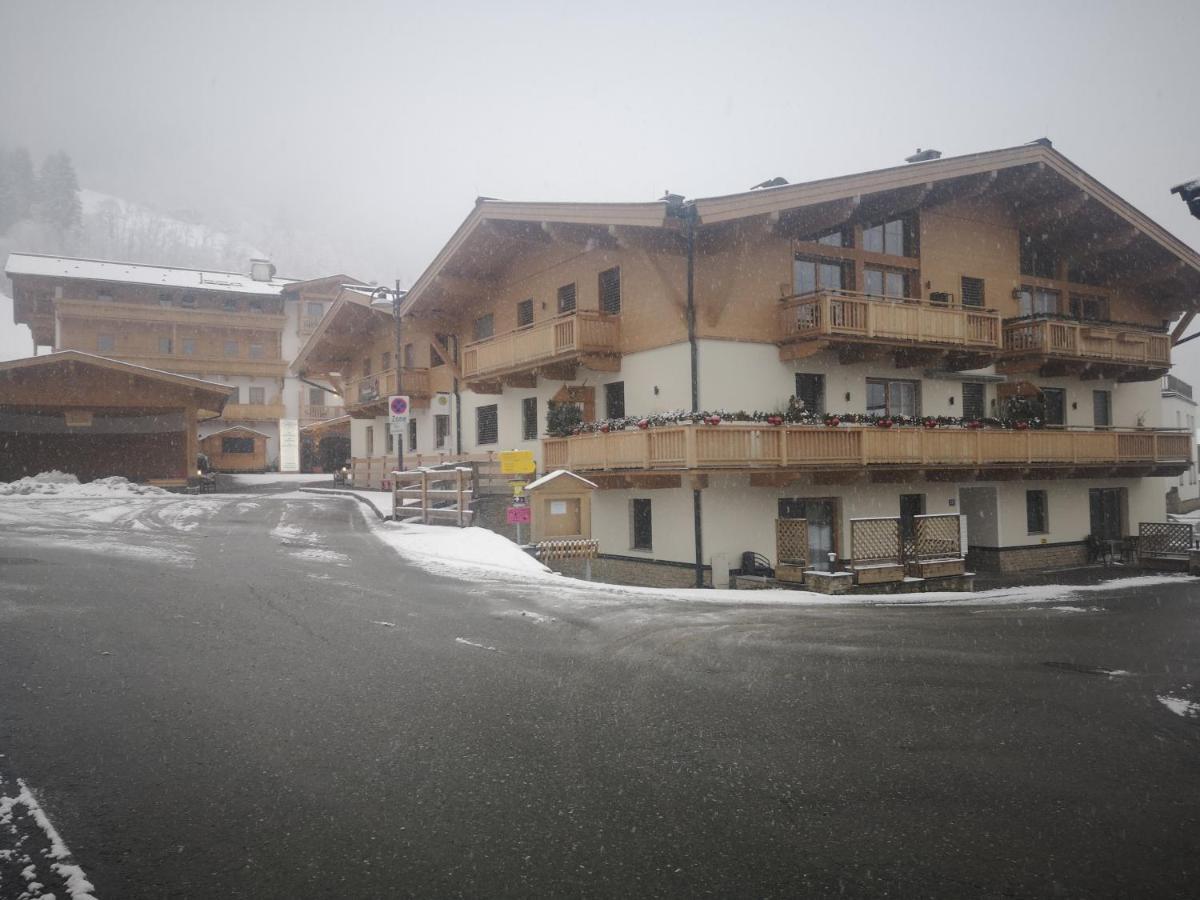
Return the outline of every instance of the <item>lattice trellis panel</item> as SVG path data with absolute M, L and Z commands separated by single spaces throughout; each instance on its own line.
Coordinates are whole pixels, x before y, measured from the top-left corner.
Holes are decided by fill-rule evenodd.
M 1191 548 L 1193 539 L 1191 525 L 1186 523 L 1155 523 L 1141 522 L 1139 526 L 1139 538 L 1138 545 L 1139 553 L 1143 555 L 1178 554 L 1187 554 Z
M 806 519 L 782 518 L 776 520 L 776 557 L 777 563 L 806 567 L 808 563 L 809 547 L 808 524 Z
M 961 556 L 959 515 L 923 515 L 915 517 L 916 530 L 915 555 L 918 560 L 956 558 Z
M 899 564 L 901 560 L 900 523 L 899 518 L 869 518 L 867 519 L 852 519 L 851 524 L 851 554 L 854 565 L 877 564 L 890 562 Z

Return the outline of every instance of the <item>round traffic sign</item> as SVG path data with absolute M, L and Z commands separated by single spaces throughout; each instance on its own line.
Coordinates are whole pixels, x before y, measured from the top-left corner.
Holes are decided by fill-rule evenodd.
M 406 415 L 409 410 L 408 398 L 401 396 L 395 396 L 391 398 L 389 405 L 391 414 L 399 416 Z

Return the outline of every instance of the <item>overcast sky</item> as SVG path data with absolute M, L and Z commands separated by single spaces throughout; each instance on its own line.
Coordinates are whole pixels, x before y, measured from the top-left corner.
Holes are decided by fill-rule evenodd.
M 1014 145 L 1047 135 L 1064 154 L 1193 246 L 1200 246 L 1200 226 L 1168 188 L 1200 174 L 1200 3 L 835 3 L 780 2 L 409 4 L 397 2 L 162 2 L 158 0 L 0 0 L 0 145 L 27 144 L 36 156 L 61 147 L 74 157 L 83 185 L 170 210 L 193 210 L 210 221 L 285 224 L 344 252 L 361 278 L 413 282 L 481 194 L 509 199 L 650 200 L 669 190 L 689 197 L 733 192 L 775 175 L 800 181 L 898 164 L 919 145 L 954 154 Z

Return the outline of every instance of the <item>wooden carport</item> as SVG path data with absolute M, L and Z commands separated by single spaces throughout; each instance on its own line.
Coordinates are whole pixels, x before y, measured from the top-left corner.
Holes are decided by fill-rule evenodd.
M 198 452 L 197 421 L 218 416 L 232 392 L 232 387 L 71 350 L 0 363 L 0 481 L 8 481 L 54 469 L 77 475 L 82 480 L 114 475 L 161 484 L 184 484 L 194 468 Z

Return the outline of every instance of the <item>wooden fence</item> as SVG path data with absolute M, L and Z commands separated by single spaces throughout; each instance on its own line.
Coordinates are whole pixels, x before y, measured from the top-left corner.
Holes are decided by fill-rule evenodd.
M 391 473 L 394 480 L 393 499 L 393 516 L 395 520 L 418 519 L 425 524 L 452 524 L 462 527 L 471 524 L 474 514 L 470 507 L 474 494 L 473 482 L 474 474 L 470 468 L 456 467 L 451 469 L 434 470 L 428 469 Z

